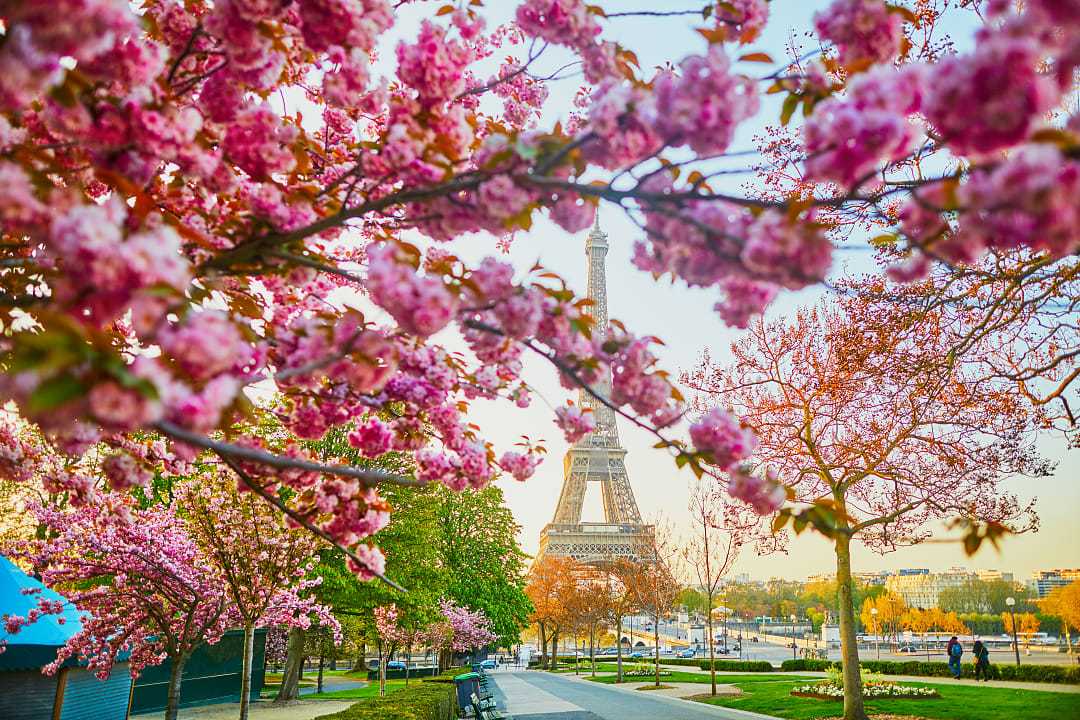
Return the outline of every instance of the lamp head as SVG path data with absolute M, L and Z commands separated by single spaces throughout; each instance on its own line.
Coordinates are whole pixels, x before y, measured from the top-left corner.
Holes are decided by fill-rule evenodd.
M 1015 598 L 1011 596 L 1010 596 L 1005 599 L 1006 606 L 1013 607 L 1015 604 Z

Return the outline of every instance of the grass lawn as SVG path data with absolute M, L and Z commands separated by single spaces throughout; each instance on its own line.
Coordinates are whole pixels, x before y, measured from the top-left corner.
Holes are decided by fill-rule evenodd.
M 375 681 L 364 687 L 306 695 L 303 699 L 359 699 L 373 697 L 379 694 L 379 683 Z M 387 679 L 386 684 L 387 694 L 403 689 L 405 685 L 404 679 Z M 410 679 L 410 685 L 414 685 L 419 681 Z
M 941 699 L 888 699 L 868 700 L 865 707 L 869 713 L 890 713 L 945 720 L 1061 720 L 1080 717 L 1080 695 L 1076 694 L 939 684 L 903 683 L 934 688 L 940 693 Z M 794 697 L 789 694 L 792 686 L 799 682 L 793 678 L 773 676 L 754 677 L 752 682 L 730 676 L 724 677 L 723 682 L 738 685 L 744 694 L 740 697 L 720 697 L 703 701 L 711 704 L 798 720 L 840 716 L 843 702 Z

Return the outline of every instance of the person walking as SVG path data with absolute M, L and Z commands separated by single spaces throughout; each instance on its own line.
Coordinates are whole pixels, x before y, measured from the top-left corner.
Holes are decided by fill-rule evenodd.
M 982 679 L 989 682 L 990 667 L 988 646 L 980 641 L 976 641 L 973 648 L 975 664 L 975 680 Z
M 963 652 L 962 645 L 954 634 L 949 640 L 946 648 L 948 660 L 948 664 L 950 671 L 955 679 L 960 679 L 961 675 L 961 659 Z

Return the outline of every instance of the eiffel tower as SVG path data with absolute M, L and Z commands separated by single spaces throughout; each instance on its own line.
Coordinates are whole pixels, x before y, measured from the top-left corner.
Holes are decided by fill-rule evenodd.
M 619 559 L 636 560 L 648 546 L 653 527 L 643 523 L 629 480 L 625 462 L 626 451 L 620 444 L 615 413 L 584 390 L 579 390 L 579 406 L 592 409 L 596 428 L 572 446 L 564 456 L 564 481 L 553 519 L 542 531 L 537 559 L 546 555 L 568 557 L 593 566 L 602 566 Z M 606 330 L 608 323 L 605 259 L 608 251 L 607 235 L 600 230 L 598 217 L 586 240 L 588 271 L 587 297 L 593 301 L 590 311 L 594 319 L 595 333 Z M 604 522 L 582 522 L 582 506 L 588 482 L 600 482 L 604 515 Z M 603 397 L 610 397 L 610 378 L 605 378 L 592 388 Z

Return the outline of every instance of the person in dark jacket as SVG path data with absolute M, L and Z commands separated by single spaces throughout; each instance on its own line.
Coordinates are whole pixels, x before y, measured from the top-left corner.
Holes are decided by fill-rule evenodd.
M 962 645 L 956 636 L 952 636 L 948 642 L 946 649 L 949 669 L 955 679 L 961 678 L 961 657 L 963 653 Z
M 987 646 L 980 641 L 976 641 L 973 648 L 975 664 L 975 680 L 982 679 L 988 681 L 990 670 L 989 651 Z

